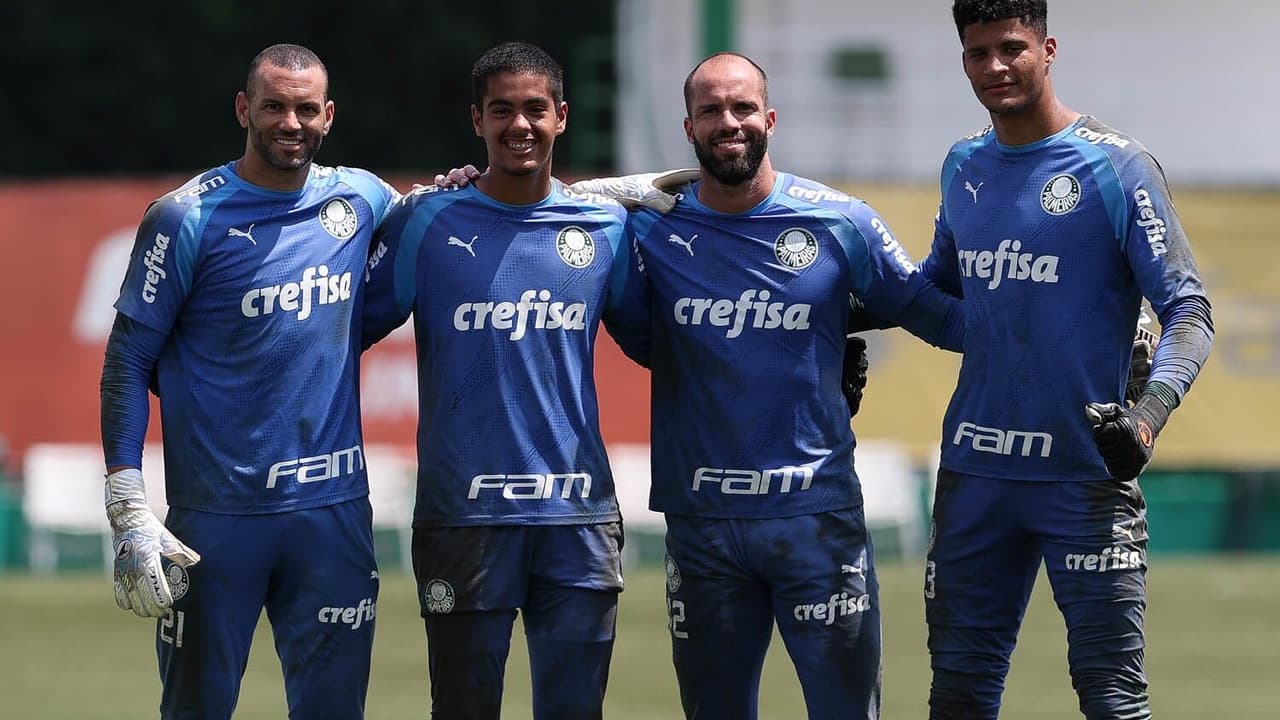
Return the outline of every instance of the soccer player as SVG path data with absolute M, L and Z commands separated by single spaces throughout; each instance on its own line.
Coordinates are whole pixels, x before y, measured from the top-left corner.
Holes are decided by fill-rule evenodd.
M 1211 348 L 1211 310 L 1159 165 L 1138 141 L 1064 105 L 1053 90 L 1051 67 L 1057 58 L 1057 40 L 1048 34 L 1045 0 L 957 0 L 952 13 L 963 46 L 962 65 L 977 98 L 990 114 L 992 127 L 956 142 L 943 163 L 935 239 L 921 272 L 963 299 L 967 329 L 960 377 L 943 424 L 942 453 L 925 578 L 925 597 L 933 675 L 930 718 L 996 718 L 1016 636 L 1041 561 L 1066 622 L 1070 671 L 1082 713 L 1089 718 L 1150 718 L 1143 660 L 1147 531 L 1145 505 L 1136 478 L 1151 456 L 1154 440 L 1195 379 Z M 1164 327 L 1146 386 L 1131 409 L 1122 405 L 1141 298 L 1147 297 Z
M 598 418 L 593 349 L 599 324 L 629 267 L 623 237 L 625 210 L 612 200 L 570 194 L 552 175 L 553 146 L 568 121 L 561 67 L 541 49 L 526 43 L 507 43 L 490 49 L 473 65 L 471 120 L 487 148 L 489 170 L 465 188 L 451 192 L 414 191 L 395 208 L 377 236 L 371 257 L 364 317 L 365 345 L 377 341 L 413 315 L 419 366 L 418 484 L 412 543 L 413 562 L 427 638 L 433 719 L 498 719 L 514 619 L 522 613 L 531 667 L 534 718 L 600 718 L 613 643 L 621 570 L 622 526 Z
M 255 627 L 265 606 L 281 660 L 290 718 L 362 718 L 379 588 L 358 409 L 358 306 L 372 233 L 398 195 L 367 171 L 316 166 L 312 160 L 332 125 L 335 107 L 327 95 L 327 69 L 313 52 L 297 45 L 272 45 L 251 61 L 245 89 L 235 99 L 236 117 L 247 132 L 243 157 L 200 174 L 150 205 L 140 226 L 106 350 L 101 389 L 107 511 L 115 548 L 115 595 L 120 608 L 156 618 L 163 718 L 229 718 L 235 706 Z M 143 484 L 141 450 L 148 419 L 148 386 L 160 396 L 169 515 L 163 525 L 148 507 Z
M 674 662 L 687 718 L 756 718 L 760 671 L 775 621 L 795 666 L 811 718 L 878 718 L 880 677 L 880 612 L 872 549 L 864 520 L 848 406 L 840 391 L 851 290 L 871 308 L 934 344 L 957 350 L 964 341 L 959 303 L 917 273 L 883 220 L 863 202 L 821 184 L 774 170 L 767 149 L 776 125 L 764 71 L 746 56 L 724 52 L 705 59 L 685 79 L 686 133 L 702 168 L 702 180 L 685 186 L 670 213 L 641 208 L 629 218 L 636 267 L 623 291 L 619 344 L 652 372 L 652 509 L 666 514 L 667 596 Z

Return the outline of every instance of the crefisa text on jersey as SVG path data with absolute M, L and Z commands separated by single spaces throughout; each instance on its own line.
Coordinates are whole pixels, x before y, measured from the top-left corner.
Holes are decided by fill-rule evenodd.
M 1037 255 L 1020 252 L 1022 245 L 1020 240 L 1003 239 L 995 251 L 962 249 L 957 251 L 962 276 L 989 279 L 987 289 L 995 290 L 1004 278 L 1012 280 L 1029 280 L 1036 283 L 1057 283 L 1059 279 L 1057 272 L 1059 257 L 1055 255 Z
M 1102 133 L 1092 130 L 1086 127 L 1080 127 L 1073 133 L 1078 137 L 1094 145 L 1105 144 L 1125 148 L 1130 144 L 1131 140 L 1122 137 L 1112 132 Z
M 1137 224 L 1145 230 L 1147 241 L 1155 258 L 1167 253 L 1165 238 L 1167 227 L 1164 219 L 1157 215 L 1149 192 L 1144 189 L 1138 189 L 1133 195 L 1138 208 L 1138 215 Z
M 455 329 L 461 332 L 484 330 L 487 322 L 492 329 L 505 331 L 511 330 L 509 340 L 517 341 L 525 337 L 527 329 L 549 330 L 582 331 L 586 329 L 587 305 L 581 302 L 569 303 L 558 301 L 551 302 L 552 294 L 548 289 L 522 291 L 518 302 L 464 302 L 455 309 L 453 320 Z
M 286 312 L 297 312 L 299 322 L 311 316 L 313 304 L 312 299 L 314 293 L 317 306 L 349 301 L 352 294 L 352 279 L 350 271 L 331 275 L 329 269 L 325 264 L 317 267 L 309 267 L 303 270 L 300 282 L 291 282 L 249 290 L 242 298 L 241 307 L 243 317 L 252 318 L 273 313 L 278 305 L 279 309 Z
M 143 263 L 147 271 L 141 294 L 144 301 L 149 304 L 154 303 L 156 299 L 157 287 L 160 281 L 168 276 L 163 268 L 171 238 L 161 233 L 157 233 L 151 248 L 144 253 Z
M 702 325 L 704 321 L 713 326 L 727 328 L 726 338 L 737 338 L 747 326 L 764 329 L 806 330 L 810 327 L 809 318 L 811 306 L 805 303 L 788 305 L 782 302 L 769 302 L 772 296 L 769 290 L 744 290 L 738 299 L 694 298 L 684 297 L 676 300 L 673 307 L 675 321 L 681 325 Z

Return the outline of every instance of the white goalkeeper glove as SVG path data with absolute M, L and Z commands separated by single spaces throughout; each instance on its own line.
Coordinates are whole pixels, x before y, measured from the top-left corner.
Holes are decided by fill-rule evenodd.
M 106 479 L 105 490 L 106 511 L 112 532 L 112 545 L 114 549 L 114 592 L 117 605 L 123 610 L 131 610 L 140 617 L 163 617 L 174 601 L 161 561 L 162 555 L 181 567 L 190 567 L 200 560 L 200 555 L 178 540 L 157 518 L 146 500 L 141 470 L 129 468 L 109 474 Z
M 583 180 L 570 185 L 569 189 L 578 193 L 592 193 L 612 198 L 629 209 L 648 207 L 664 214 L 674 208 L 677 200 L 675 193 L 683 186 L 702 177 L 699 169 L 679 169 L 658 173 L 648 173 Z

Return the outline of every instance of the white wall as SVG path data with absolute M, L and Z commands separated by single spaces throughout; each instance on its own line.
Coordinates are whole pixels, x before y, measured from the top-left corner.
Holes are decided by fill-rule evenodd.
M 960 48 L 947 0 L 737 0 L 736 49 L 754 58 L 770 73 L 771 103 L 780 117 L 770 153 L 780 169 L 834 181 L 847 179 L 935 181 L 940 161 L 952 141 L 989 123 L 985 112 L 973 97 L 960 66 Z M 1157 156 L 1173 183 L 1280 183 L 1280 145 L 1272 131 L 1280 122 L 1280 47 L 1270 37 L 1280 24 L 1280 3 L 1263 0 L 1224 0 L 1211 4 L 1189 0 L 1055 0 L 1050 3 L 1050 33 L 1059 38 L 1059 56 L 1053 70 L 1056 90 L 1065 103 L 1139 139 Z M 693 164 L 694 158 L 683 136 L 681 83 L 701 55 L 698 0 L 619 0 L 620 96 L 618 118 L 621 169 L 628 172 Z M 892 80 L 883 87 L 858 88 L 829 74 L 831 52 L 846 46 L 882 46 L 888 56 Z

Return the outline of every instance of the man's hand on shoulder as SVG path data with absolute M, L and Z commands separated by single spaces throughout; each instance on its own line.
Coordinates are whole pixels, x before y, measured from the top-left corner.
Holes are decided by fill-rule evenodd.
M 662 214 L 669 212 L 676 204 L 678 190 L 685 185 L 700 178 L 700 169 L 679 169 L 658 173 L 648 173 L 583 180 L 570 185 L 569 189 L 578 193 L 590 193 L 610 197 L 629 209 L 648 207 Z

